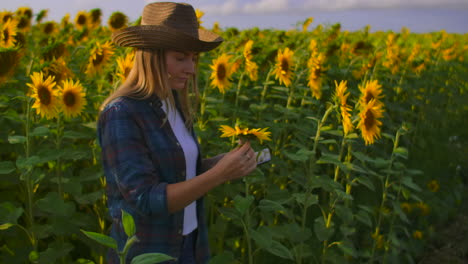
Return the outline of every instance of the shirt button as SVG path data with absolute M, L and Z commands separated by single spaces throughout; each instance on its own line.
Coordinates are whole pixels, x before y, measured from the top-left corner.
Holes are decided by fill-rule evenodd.
M 175 144 L 179 147 L 180 147 L 180 143 L 178 142 Z
M 182 229 L 179 229 L 178 232 L 178 234 L 182 234 Z

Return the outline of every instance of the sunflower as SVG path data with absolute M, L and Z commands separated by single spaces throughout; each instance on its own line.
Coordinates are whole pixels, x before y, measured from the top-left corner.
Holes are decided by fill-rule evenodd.
M 195 11 L 197 19 L 198 25 L 198 26 L 200 29 L 204 29 L 204 27 L 200 25 L 204 22 L 200 19 L 204 16 L 205 13 L 199 9 L 196 9 Z
M 87 67 L 86 72 L 88 75 L 93 76 L 98 73 L 102 72 L 103 69 L 105 65 L 109 62 L 111 58 L 114 53 L 114 49 L 110 41 L 108 41 L 101 45 L 98 41 L 95 47 L 91 50 L 89 60 Z
M 251 40 L 248 40 L 244 46 L 243 54 L 245 59 L 248 60 L 252 60 L 253 56 L 252 55 L 252 51 L 253 43 L 255 43 Z
M 0 28 L 0 47 L 6 48 L 10 48 L 15 46 L 16 41 L 15 37 L 17 33 L 17 23 L 16 21 L 12 19 L 8 19 Z
M 14 72 L 16 68 L 16 67 L 19 63 L 20 58 L 20 54 L 16 48 L 10 48 L 8 49 L 0 49 L 0 85 L 6 81 Z
M 303 32 L 307 32 L 308 26 L 312 23 L 314 19 L 313 17 L 310 17 L 308 18 L 304 21 L 302 30 Z
M 357 126 L 361 131 L 361 133 L 366 145 L 374 144 L 376 138 L 380 138 L 380 135 L 382 123 L 379 119 L 383 117 L 383 104 L 378 102 L 373 98 L 369 103 L 363 106 L 359 115 L 360 119 Z
M 237 137 L 241 139 L 242 140 L 250 140 L 252 137 L 258 139 L 262 144 L 264 139 L 270 141 L 271 132 L 267 131 L 268 128 L 262 128 L 264 129 L 258 128 L 251 129 L 244 127 L 246 128 L 242 128 L 236 125 L 235 127 L 231 127 L 226 125 L 221 125 L 219 129 L 222 133 L 223 134 L 219 137 Z
M 65 118 L 68 118 L 80 115 L 83 109 L 86 104 L 85 93 L 82 86 L 79 81 L 74 82 L 70 79 L 64 81 L 60 87 L 60 92 L 59 96 L 61 103 L 62 108 Z
M 30 82 L 26 85 L 33 89 L 31 90 L 28 95 L 36 100 L 35 101 L 32 108 L 36 109 L 37 114 L 48 119 L 50 119 L 58 116 L 58 110 L 59 102 L 57 96 L 57 92 L 54 88 L 56 84 L 52 76 L 48 76 L 45 80 L 42 72 L 35 72 L 31 75 L 32 85 Z
M 64 28 L 68 27 L 69 24 L 70 26 L 70 15 L 71 14 L 67 13 L 62 17 L 61 22 L 61 24 L 60 22 L 62 28 Z
M 72 77 L 73 75 L 72 71 L 71 71 L 63 57 L 58 57 L 60 58 L 53 59 L 48 66 L 46 66 L 43 70 L 44 74 L 47 76 L 53 76 L 55 81 L 59 83 L 62 81 Z
M 212 61 L 212 65 L 209 66 L 213 71 L 210 77 L 211 81 L 211 86 L 217 87 L 220 92 L 224 94 L 226 89 L 230 87 L 230 83 L 229 79 L 233 72 L 232 69 L 232 64 L 228 61 L 233 57 L 224 53 L 222 55 Z
M 126 56 L 117 58 L 118 69 L 117 70 L 117 76 L 120 77 L 121 82 L 123 83 L 126 79 L 129 73 L 133 66 L 134 58 L 134 52 L 129 52 L 131 53 L 126 54 Z
M 88 17 L 88 13 L 85 11 L 79 11 L 76 15 L 74 20 L 76 28 L 79 30 L 80 30 L 86 27 L 88 23 L 89 18 Z
M 375 99 L 376 103 L 376 104 L 380 103 L 380 98 L 383 98 L 381 86 L 377 80 L 367 81 L 364 85 L 359 85 L 359 88 L 361 92 L 361 96 L 359 100 L 360 106 L 364 106 L 370 102 L 371 100 Z
M 13 20 L 13 13 L 9 11 L 1 11 L 0 14 L 0 23 L 5 23 L 9 20 Z
M 29 28 L 31 25 L 31 19 L 33 15 L 32 9 L 28 7 L 21 7 L 17 9 L 16 14 L 18 18 L 18 29 L 22 29 L 23 30 Z
M 102 13 L 101 9 L 97 8 L 95 8 L 89 11 L 90 24 L 91 28 L 95 28 L 99 27 L 101 23 L 101 19 Z
M 271 137 L 271 132 L 265 130 L 269 129 L 267 128 L 262 128 L 264 129 L 257 128 L 255 129 L 250 129 L 248 133 L 255 136 L 257 138 L 258 138 L 261 144 L 263 143 L 263 140 L 271 141 L 270 135 Z
M 41 23 L 43 19 L 45 19 L 48 15 L 48 9 L 44 9 L 42 10 L 38 13 L 36 17 L 36 21 L 38 24 Z
M 420 240 L 423 238 L 423 232 L 419 230 L 415 230 L 413 233 L 413 238 Z
M 341 81 L 339 84 L 335 81 L 336 90 L 335 93 L 336 100 L 339 102 L 340 110 L 342 121 L 344 133 L 346 136 L 353 129 L 353 125 L 351 119 L 351 113 L 350 115 L 351 108 L 347 103 L 347 99 L 350 93 L 346 93 L 347 87 L 347 81 Z
M 247 71 L 249 78 L 253 81 L 259 80 L 258 79 L 258 65 L 254 62 L 250 60 L 246 60 L 245 65 L 245 70 Z
M 109 28 L 113 31 L 127 27 L 128 22 L 128 18 L 124 13 L 117 11 L 115 12 L 113 12 L 109 18 L 108 21 Z
M 320 99 L 322 95 L 322 89 L 321 91 L 322 83 L 322 74 L 325 69 L 323 68 L 324 60 L 325 62 L 325 57 L 323 53 L 314 52 L 308 61 L 309 74 L 308 79 L 308 86 L 311 90 L 312 94 L 316 99 Z
M 43 22 L 42 28 L 42 32 L 46 35 L 52 35 L 58 32 L 59 31 L 58 26 L 55 22 L 51 21 L 49 21 L 44 23 Z
M 285 86 L 288 87 L 291 85 L 291 80 L 293 76 L 294 65 L 294 61 L 293 57 L 295 53 L 288 48 L 285 48 L 284 51 L 279 50 L 277 54 L 277 61 L 276 66 L 274 72 L 276 79 L 279 79 L 280 84 L 284 83 Z
M 439 182 L 436 180 L 431 180 L 427 185 L 428 189 L 432 192 L 438 192 L 440 188 Z

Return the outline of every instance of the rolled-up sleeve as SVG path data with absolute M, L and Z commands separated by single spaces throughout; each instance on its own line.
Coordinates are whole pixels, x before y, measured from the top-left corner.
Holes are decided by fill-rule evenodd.
M 132 209 L 136 212 L 146 215 L 165 215 L 169 214 L 167 204 L 166 182 L 162 182 L 153 163 L 149 149 L 145 141 L 143 130 L 137 119 L 137 113 L 132 113 L 124 103 L 116 102 L 109 106 L 101 113 L 98 124 L 98 137 L 101 148 L 103 165 L 107 183 L 108 202 L 110 206 L 118 206 L 122 209 Z M 132 208 L 122 208 L 128 206 Z

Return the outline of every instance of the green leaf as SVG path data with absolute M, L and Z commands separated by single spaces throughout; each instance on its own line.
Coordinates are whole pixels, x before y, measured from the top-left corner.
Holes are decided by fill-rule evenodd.
M 233 253 L 228 251 L 225 251 L 219 255 L 217 255 L 210 259 L 209 264 L 227 264 L 236 263 L 234 257 Z
M 0 223 L 16 224 L 18 219 L 19 219 L 25 210 L 21 207 L 15 207 L 12 203 L 8 202 L 4 202 L 0 204 Z
M 121 210 L 122 212 L 122 221 L 125 233 L 126 233 L 128 237 L 132 237 L 135 234 L 136 230 L 135 224 L 132 215 L 123 210 Z
M 86 139 L 93 138 L 95 135 L 92 133 L 85 133 L 76 131 L 72 131 L 68 130 L 69 131 L 65 131 L 63 136 L 64 138 L 75 139 Z
M 242 215 L 244 215 L 247 210 L 248 210 L 254 199 L 254 197 L 249 195 L 250 196 L 245 197 L 239 196 L 241 195 L 235 195 L 237 196 L 233 199 L 234 203 L 234 206 L 238 212 Z
M 69 253 L 74 247 L 70 243 L 66 243 L 55 241 L 50 244 L 49 244 L 47 249 L 46 250 L 39 253 L 39 264 L 44 264 L 57 263 L 57 260 L 69 254 Z
M 410 188 L 416 191 L 421 191 L 421 188 L 415 183 L 413 181 L 411 177 L 404 176 L 403 178 L 402 176 L 402 184 L 409 188 Z
M 410 222 L 405 213 L 402 211 L 401 207 L 402 206 L 394 201 L 393 202 L 393 207 L 395 211 L 402 221 L 407 222 L 405 223 L 410 223 Z
M 398 156 L 403 157 L 401 158 L 407 159 L 408 157 L 408 150 L 406 148 L 402 147 L 396 147 L 398 148 L 394 149 L 394 153 Z
M 285 208 L 280 204 L 278 202 L 266 199 L 260 200 L 258 208 L 264 211 L 272 212 L 285 211 Z
M 16 168 L 13 162 L 11 161 L 4 161 L 0 162 L 0 174 L 8 174 L 16 170 Z
M 314 152 L 303 148 L 301 148 L 295 153 L 290 153 L 286 151 L 284 153 L 288 158 L 294 161 L 305 161 L 309 159 L 310 157 L 314 155 Z
M 372 182 L 368 177 L 362 176 L 364 177 L 360 177 L 356 178 L 356 181 L 365 186 L 369 189 L 373 191 L 375 191 L 375 187 Z
M 353 214 L 350 208 L 347 207 L 343 205 L 337 205 L 335 209 L 336 211 L 337 216 L 346 223 L 353 221 Z
M 232 220 L 234 220 L 234 223 L 238 223 L 241 218 L 240 214 L 236 209 L 232 208 L 227 208 L 221 207 L 223 208 L 218 208 L 218 210 L 220 213 L 221 214 L 228 218 L 229 218 Z
M 165 261 L 174 260 L 176 259 L 172 257 L 165 254 L 159 253 L 146 253 L 137 256 L 132 259 L 131 264 L 150 264 L 159 263 Z
M 332 221 L 330 225 L 328 228 L 327 228 L 324 220 L 322 216 L 320 216 L 316 218 L 314 224 L 314 230 L 316 235 L 319 240 L 319 241 L 323 241 L 327 240 L 333 235 L 334 231 L 334 225 Z
M 71 216 L 75 211 L 75 204 L 72 202 L 68 201 L 64 201 L 62 197 L 60 197 L 58 193 L 54 192 L 50 192 L 43 198 L 37 201 L 37 207 L 43 211 L 57 216 Z
M 339 243 L 338 244 L 338 248 L 340 248 L 343 252 L 344 253 L 349 256 L 356 257 L 357 257 L 357 252 L 352 242 L 348 240 L 345 240 Z
M 81 230 L 88 238 L 92 239 L 101 244 L 111 248 L 117 250 L 117 243 L 114 238 L 98 233 L 94 232 Z
M 82 258 L 80 258 L 76 260 L 75 264 L 94 264 L 96 263 L 91 260 L 86 259 Z
M 305 208 L 311 207 L 310 206 L 318 203 L 318 196 L 310 193 L 294 193 L 293 196 L 298 204 L 302 205 Z
M 15 225 L 10 223 L 9 223 L 5 223 L 0 225 L 0 230 L 6 230 Z
M 16 166 L 20 169 L 32 169 L 32 167 L 41 162 L 41 158 L 38 156 L 32 156 L 28 158 L 19 157 L 16 161 Z
M 30 136 L 46 136 L 48 135 L 50 131 L 48 127 L 44 126 L 38 126 L 40 127 L 36 127 L 29 135 Z
M 275 240 L 272 240 L 271 246 L 267 248 L 266 249 L 266 250 L 274 255 L 275 255 L 282 258 L 287 259 L 293 260 L 293 256 L 290 250 L 284 246 L 284 245 L 279 242 Z
M 272 237 L 270 232 L 265 228 L 259 228 L 259 231 L 258 231 L 251 229 L 250 228 L 249 232 L 251 236 L 258 246 L 260 248 L 265 248 L 265 249 L 270 247 L 272 243 Z
M 26 137 L 24 136 L 15 135 L 13 136 L 8 136 L 8 140 L 10 144 L 21 144 L 26 142 Z
M 372 222 L 369 216 L 369 215 L 366 211 L 360 210 L 355 216 L 357 220 L 363 223 L 369 227 L 372 227 Z

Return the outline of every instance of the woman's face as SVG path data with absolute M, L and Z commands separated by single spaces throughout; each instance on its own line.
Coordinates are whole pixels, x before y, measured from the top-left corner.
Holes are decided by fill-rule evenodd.
M 198 53 L 194 52 L 176 51 L 166 51 L 165 56 L 166 62 L 166 66 L 170 88 L 176 90 L 185 88 L 187 81 L 195 74 L 195 70 Z

